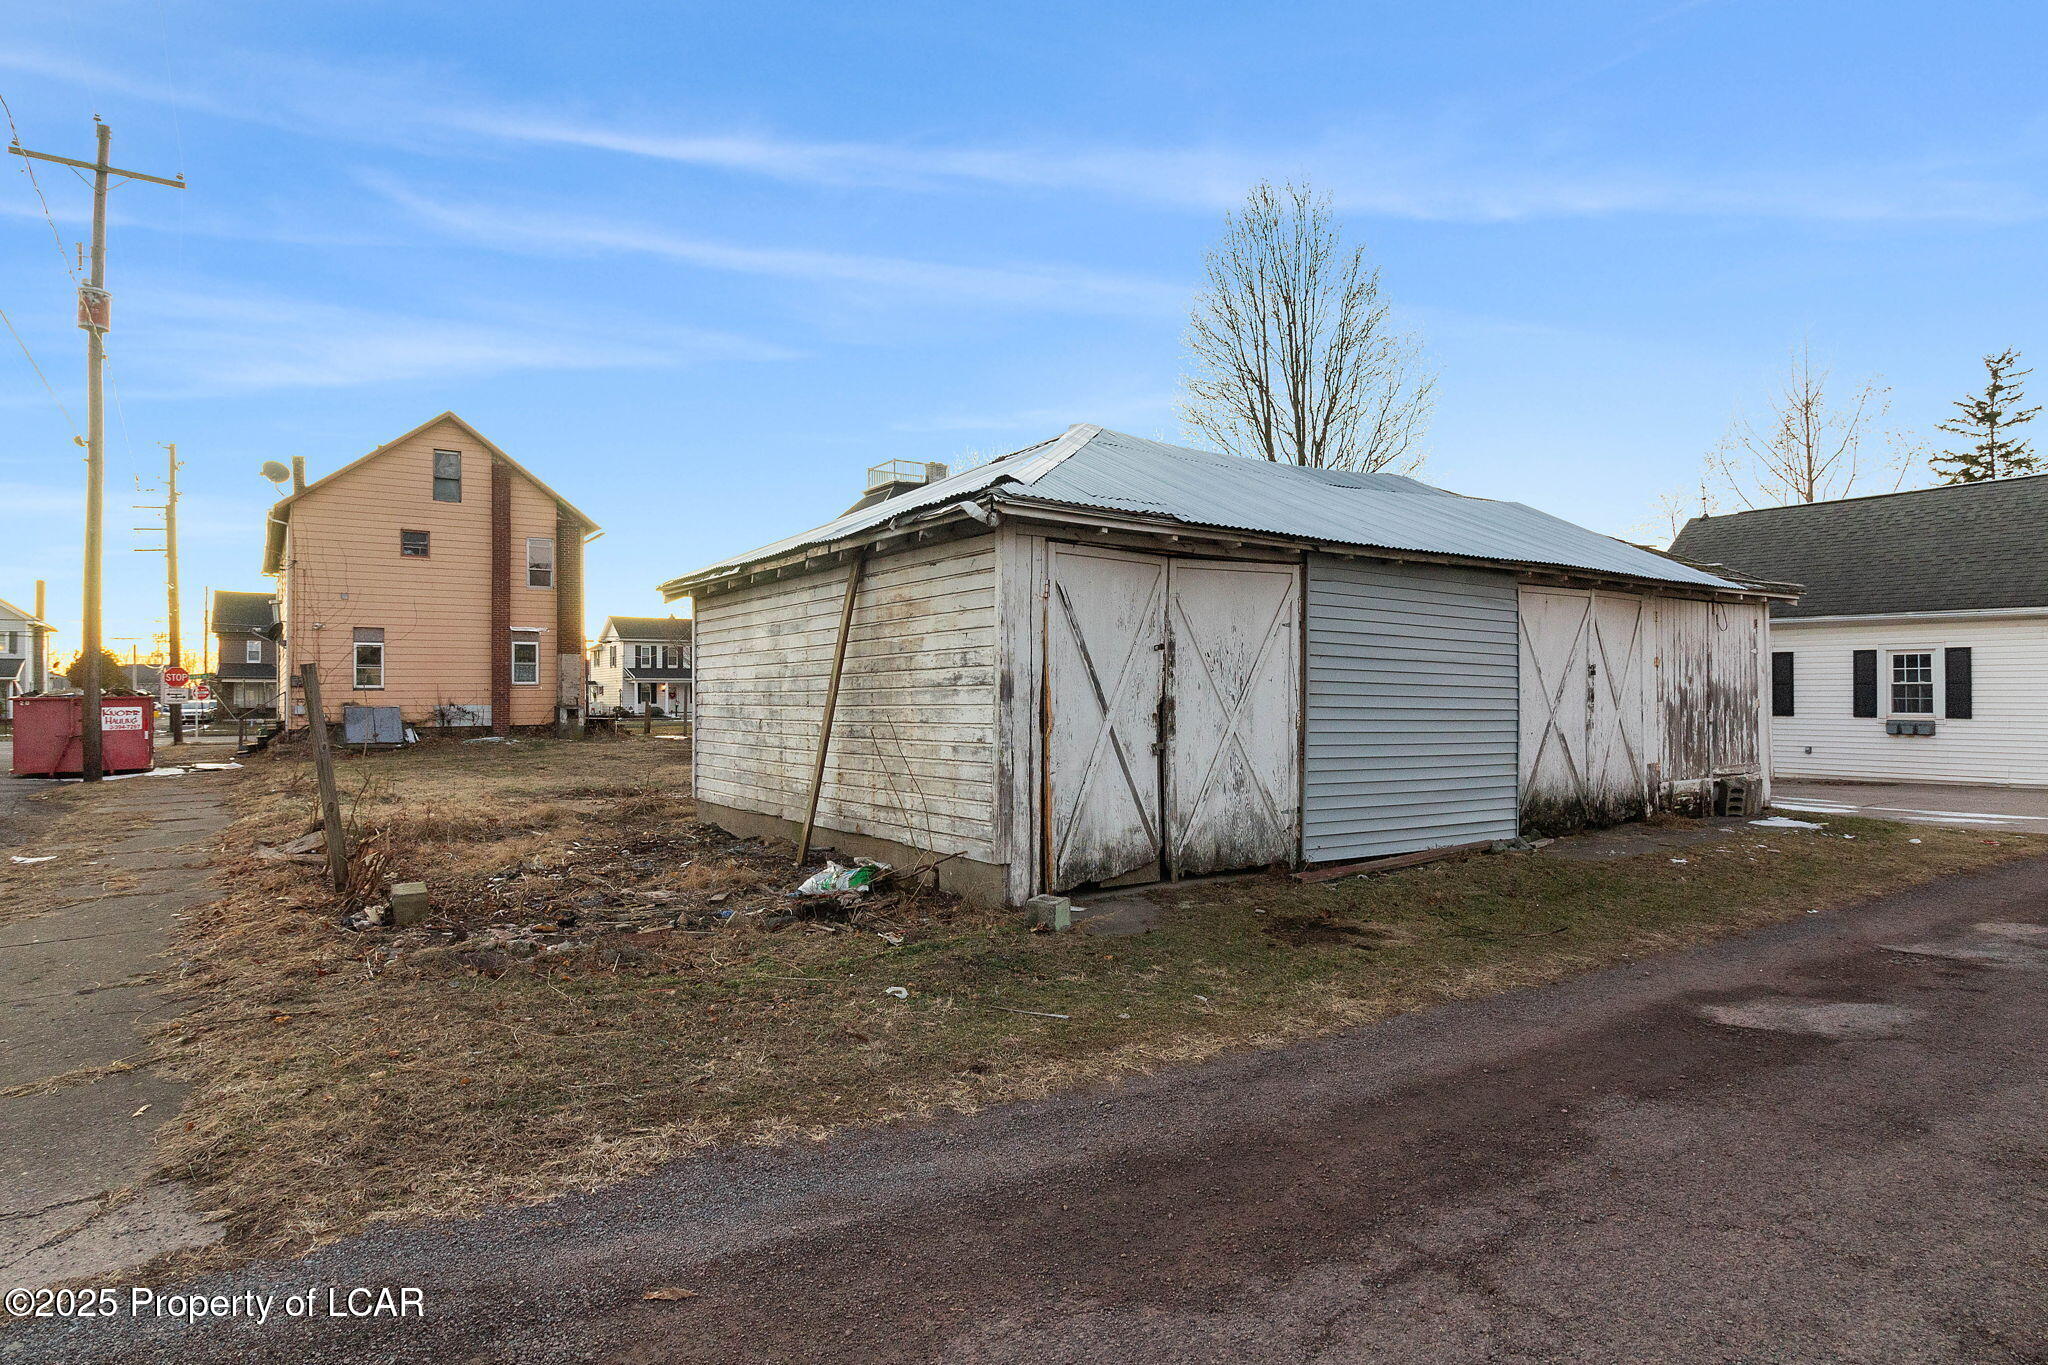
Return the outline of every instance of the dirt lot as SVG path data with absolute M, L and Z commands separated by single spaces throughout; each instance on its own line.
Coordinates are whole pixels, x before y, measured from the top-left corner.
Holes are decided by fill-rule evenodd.
M 1592 861 L 1496 855 L 1311 886 L 1275 877 L 1182 889 L 1152 932 L 1128 939 L 1033 933 L 1016 913 L 977 910 L 930 891 L 887 891 L 858 908 L 792 919 L 790 850 L 731 837 L 692 820 L 685 743 L 631 736 L 601 743 L 427 744 L 409 752 L 348 757 L 341 770 L 365 890 L 389 875 L 427 880 L 437 911 L 420 929 L 348 928 L 316 865 L 255 856 L 308 827 L 312 784 L 300 754 L 268 755 L 237 776 L 241 818 L 228 835 L 234 893 L 186 927 L 192 1007 L 162 1038 L 170 1060 L 198 1083 L 192 1104 L 166 1141 L 171 1166 L 232 1212 L 222 1257 L 295 1250 L 379 1220 L 455 1213 L 609 1183 L 708 1142 L 799 1139 L 839 1128 L 1035 1096 L 1117 1074 L 1315 1034 L 1444 1001 L 1528 985 L 2047 848 L 2048 840 L 1838 819 L 1822 830 L 1752 830 L 1694 847 Z

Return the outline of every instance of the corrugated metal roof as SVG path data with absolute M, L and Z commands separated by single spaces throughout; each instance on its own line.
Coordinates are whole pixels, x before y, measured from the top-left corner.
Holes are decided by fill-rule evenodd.
M 1458 495 L 1397 475 L 1313 469 L 1251 460 L 1157 442 L 1083 425 L 1062 436 L 687 576 L 691 579 L 857 534 L 908 512 L 990 492 L 996 500 L 1030 500 L 1165 519 L 1191 525 L 1297 538 L 1306 541 L 1573 569 L 1740 592 L 1742 586 L 1523 505 Z

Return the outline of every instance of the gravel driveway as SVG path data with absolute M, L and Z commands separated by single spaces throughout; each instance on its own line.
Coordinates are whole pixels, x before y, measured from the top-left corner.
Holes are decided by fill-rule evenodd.
M 262 1266 L 197 1286 L 219 1294 L 421 1286 L 425 1317 L 368 1321 L 34 1324 L 8 1339 L 9 1361 L 734 1361 L 1164 1362 L 1723 1361 L 2015 1362 L 2048 1359 L 2043 1173 L 2048 1157 L 2048 859 L 2035 859 L 1555 986 L 1441 1009 L 1315 1043 L 1174 1071 L 1111 1089 L 787 1150 L 724 1152 L 603 1193 L 467 1222 L 384 1230 L 295 1263 Z

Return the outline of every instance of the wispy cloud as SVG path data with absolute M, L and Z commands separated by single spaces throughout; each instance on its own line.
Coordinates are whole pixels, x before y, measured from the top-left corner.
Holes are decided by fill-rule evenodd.
M 464 91 L 464 73 L 421 63 L 409 70 L 360 70 L 267 53 L 215 53 L 212 67 L 174 88 L 18 45 L 0 54 L 0 68 L 321 136 L 469 155 L 493 143 L 595 151 L 803 184 L 905 192 L 978 189 L 1077 194 L 1207 212 L 1238 203 L 1247 185 L 1264 178 L 1311 177 L 1347 212 L 1418 220 L 1490 222 L 1626 214 L 1757 217 L 1842 221 L 2022 221 L 2048 216 L 2048 198 L 2002 169 L 1978 170 L 1972 155 L 1905 157 L 1883 162 L 1816 161 L 1648 166 L 1547 145 L 1527 106 L 1557 91 L 1545 86 L 1481 112 L 1405 115 L 1264 145 L 968 144 L 811 138 L 774 131 L 679 126 L 648 132 L 594 115 L 571 115 Z M 1560 90 L 1639 56 L 1640 43 L 1556 84 Z
M 659 257 L 720 271 L 877 289 L 938 299 L 1077 311 L 1172 312 L 1185 306 L 1186 286 L 1063 265 L 1041 264 L 967 265 L 888 256 L 720 242 L 600 218 L 516 210 L 502 206 L 444 201 L 423 196 L 385 177 L 369 176 L 365 182 L 424 221 L 449 234 L 502 249 L 578 255 L 631 254 Z
M 382 383 L 432 381 L 510 372 L 670 367 L 711 360 L 769 361 L 791 358 L 795 353 L 780 346 L 717 331 L 636 326 L 626 341 L 624 328 L 607 327 L 602 317 L 519 314 L 481 319 L 455 319 L 250 295 L 164 293 L 152 296 L 147 312 L 178 323 L 153 329 L 164 340 L 139 359 L 131 376 L 134 396 L 189 397 L 294 388 L 330 388 Z

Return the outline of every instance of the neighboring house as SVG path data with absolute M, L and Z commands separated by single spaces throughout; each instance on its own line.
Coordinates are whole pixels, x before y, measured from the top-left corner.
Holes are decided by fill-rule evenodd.
M 213 591 L 209 620 L 216 642 L 216 699 L 230 715 L 276 715 L 278 692 L 277 600 L 271 592 Z
M 0 598 L 0 718 L 11 717 L 14 697 L 49 691 L 50 674 L 47 638 L 52 629 L 39 617 Z
M 161 697 L 161 665 L 131 663 L 119 666 L 123 690 L 129 693 L 157 697 Z
M 687 618 L 651 618 L 610 616 L 591 651 L 591 706 L 593 713 L 617 711 L 637 715 L 651 708 L 664 715 L 688 716 L 692 685 L 691 647 L 693 622 Z
M 1695 518 L 1676 537 L 1672 552 L 1692 562 L 1803 585 L 1799 601 L 1774 603 L 1771 622 L 1774 768 L 1784 776 L 1867 780 L 2048 785 L 2048 715 L 2040 702 L 2048 687 L 2048 476 L 2032 476 Z
M 481 726 L 502 734 L 512 728 L 580 722 L 585 691 L 582 616 L 582 554 L 596 525 L 459 417 L 446 412 L 280 500 L 269 516 L 263 572 L 277 576 L 282 650 L 279 669 L 289 685 L 291 725 L 303 724 L 305 705 L 299 669 L 317 663 L 327 721 L 339 722 L 346 705 L 397 707 L 407 723 L 423 726 Z
M 1770 595 L 1516 504 L 1454 495 L 1401 476 L 1304 468 L 1217 455 L 1079 425 L 1056 439 L 847 513 L 831 523 L 663 584 L 665 599 L 694 598 L 696 689 L 694 779 L 699 812 L 734 833 L 790 837 L 803 825 L 835 657 L 842 660 L 817 809 L 820 844 L 908 867 L 931 867 L 941 885 L 982 902 L 1238 869 L 1339 863 L 1623 819 L 1665 804 L 1693 810 L 1766 799 L 1762 666 Z

